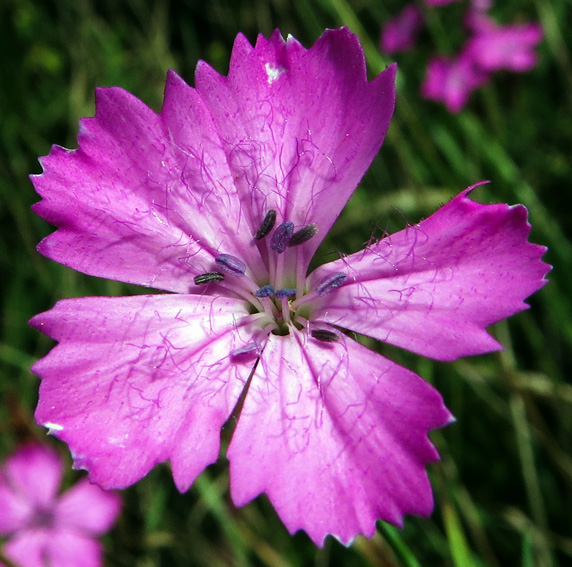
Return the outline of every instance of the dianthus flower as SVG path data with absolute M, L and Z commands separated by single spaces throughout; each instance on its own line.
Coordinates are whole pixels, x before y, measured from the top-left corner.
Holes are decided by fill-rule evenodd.
M 432 7 L 443 6 L 457 1 L 459 0 L 425 0 L 425 3 Z
M 515 72 L 523 72 L 531 70 L 538 63 L 538 57 L 534 50 L 543 38 L 543 31 L 540 25 L 532 22 L 528 23 L 504 26 L 498 25 L 489 16 L 477 15 L 471 20 L 475 35 L 468 41 L 467 50 L 471 52 L 473 60 L 478 67 L 484 71 L 489 72 L 501 70 L 509 70 Z
M 424 19 L 418 6 L 412 3 L 406 5 L 400 13 L 387 21 L 382 30 L 380 42 L 380 47 L 383 53 L 390 54 L 402 51 L 408 51 L 414 48 L 417 35 L 424 25 Z
M 435 56 L 429 61 L 424 81 L 421 86 L 421 94 L 426 98 L 444 103 L 451 113 L 458 113 L 466 104 L 471 93 L 489 80 L 490 74 L 478 67 L 475 63 L 473 50 L 464 49 L 456 58 L 449 58 L 442 56 Z
M 474 34 L 476 34 L 490 30 L 494 23 L 490 16 L 489 17 L 488 12 L 492 6 L 492 0 L 472 0 L 466 11 L 463 19 L 465 27 Z
M 62 461 L 54 451 L 38 444 L 29 444 L 21 447 L 7 459 L 0 473 L 0 536 L 11 538 L 3 545 L 3 552 L 7 558 L 22 567 L 96 567 L 102 565 L 102 547 L 97 538 L 109 530 L 114 523 L 121 509 L 121 501 L 117 494 L 105 491 L 84 479 L 61 495 L 57 494 L 62 479 L 63 469 Z
M 418 376 L 359 344 L 342 330 L 348 329 L 442 360 L 499 349 L 499 344 L 487 334 L 484 327 L 526 307 L 522 300 L 542 285 L 546 266 L 539 260 L 544 248 L 527 243 L 529 228 L 523 206 L 481 205 L 468 199 L 466 190 L 427 220 L 371 244 L 365 249 L 308 272 L 309 261 L 380 148 L 394 108 L 395 65 L 368 83 L 363 52 L 354 34 L 344 29 L 326 31 L 308 51 L 291 37 L 284 41 L 278 31 L 252 47 L 243 35 L 237 36 L 226 78 L 200 61 L 192 89 L 173 72 L 168 73 L 164 104 L 159 115 L 119 87 L 97 90 L 95 117 L 81 120 L 77 151 L 56 147 L 41 161 L 44 172 L 32 180 L 43 199 L 34 211 L 60 228 L 38 245 L 41 254 L 85 273 L 148 286 L 172 293 L 124 297 L 67 299 L 32 319 L 33 326 L 60 342 L 33 370 L 42 378 L 36 419 L 69 445 L 77 468 L 87 468 L 93 481 L 105 487 L 125 487 L 142 478 L 156 464 L 169 459 L 176 486 L 184 492 L 219 453 L 221 428 L 241 399 L 240 413 L 226 455 L 230 462 L 230 490 L 234 503 L 243 505 L 264 492 L 291 533 L 303 528 L 319 546 L 330 533 L 346 544 L 358 534 L 373 535 L 377 518 L 402 525 L 404 513 L 429 515 L 433 504 L 425 465 L 439 457 L 427 434 L 453 420 L 437 391 Z

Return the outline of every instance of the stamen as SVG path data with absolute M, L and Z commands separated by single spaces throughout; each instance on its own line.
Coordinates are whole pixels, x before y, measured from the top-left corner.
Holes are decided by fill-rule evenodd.
M 270 209 L 267 213 L 260 227 L 256 233 L 254 237 L 255 240 L 259 240 L 263 238 L 270 233 L 273 228 L 275 224 L 277 215 L 276 210 Z
M 339 340 L 339 335 L 334 332 L 328 330 L 322 329 L 315 329 L 311 331 L 311 336 L 316 339 L 325 342 L 334 342 Z
M 287 325 L 290 321 L 290 312 L 289 303 L 286 297 L 281 298 L 282 314 L 282 319 L 284 324 Z
M 305 254 L 299 252 L 296 256 L 296 264 L 295 268 L 296 280 L 296 289 L 298 297 L 302 296 L 304 292 L 307 269 L 307 265 L 308 259 Z
M 246 344 L 242 347 L 235 350 L 231 352 L 231 357 L 236 357 L 242 355 L 250 354 L 254 353 L 258 356 L 262 350 L 262 345 L 255 340 Z
M 244 276 L 246 271 L 246 264 L 239 259 L 231 255 L 227 254 L 219 254 L 215 259 L 217 266 L 223 271 L 229 274 L 237 276 Z
M 200 285 L 217 282 L 220 282 L 224 280 L 224 275 L 219 272 L 214 271 L 212 272 L 208 272 L 194 277 L 195 285 Z
M 290 288 L 283 288 L 281 289 L 280 289 L 275 292 L 275 296 L 277 299 L 281 299 L 285 297 L 295 297 L 296 295 L 296 289 Z
M 271 239 L 270 248 L 279 254 L 283 253 L 287 247 L 293 233 L 294 226 L 292 222 L 286 221 L 279 226 L 274 232 Z
M 336 272 L 338 273 L 331 274 L 323 278 L 316 288 L 316 291 L 319 296 L 323 296 L 340 287 L 345 283 L 347 279 L 347 275 L 342 272 Z
M 254 292 L 254 295 L 259 298 L 269 297 L 273 295 L 275 291 L 273 286 L 271 285 L 265 285 Z
M 318 230 L 318 226 L 315 224 L 310 224 L 295 232 L 292 236 L 288 244 L 289 247 L 297 246 L 310 240 L 313 236 L 317 234 Z

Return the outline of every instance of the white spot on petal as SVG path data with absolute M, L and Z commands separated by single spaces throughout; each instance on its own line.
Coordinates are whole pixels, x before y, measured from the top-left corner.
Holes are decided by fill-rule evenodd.
M 156 211 L 153 211 L 152 213 L 155 218 L 162 224 L 165 224 Z
M 123 448 L 125 447 L 125 444 L 129 436 L 127 433 L 122 436 L 118 437 L 109 437 L 108 440 L 109 444 Z
M 268 80 L 268 84 L 272 84 L 276 80 L 277 80 L 280 75 L 287 71 L 282 67 L 276 67 L 269 63 L 265 63 L 265 69 L 267 74 Z
M 49 434 L 53 431 L 60 431 L 64 430 L 64 426 L 55 423 L 49 422 L 44 422 L 43 426 L 49 429 Z

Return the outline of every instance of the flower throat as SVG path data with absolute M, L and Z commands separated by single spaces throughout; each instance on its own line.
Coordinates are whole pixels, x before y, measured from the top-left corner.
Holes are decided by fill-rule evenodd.
M 246 274 L 247 266 L 241 259 L 226 253 L 218 254 L 215 258 L 216 269 L 194 277 L 195 285 L 217 284 L 247 301 L 252 319 L 263 332 L 264 337 L 270 332 L 277 335 L 288 335 L 292 326 L 300 330 L 308 326 L 311 315 L 317 300 L 345 283 L 347 275 L 340 271 L 327 276 L 312 290 L 308 290 L 305 280 L 305 274 L 285 274 L 284 269 L 284 254 L 287 249 L 299 246 L 307 242 L 318 233 L 318 226 L 310 223 L 295 232 L 292 221 L 285 221 L 276 227 L 277 211 L 270 208 L 254 236 L 254 241 L 260 241 L 270 235 L 268 261 L 268 283 L 260 285 L 255 282 Z M 316 330 L 310 331 L 313 337 L 324 342 L 336 341 L 338 337 L 335 332 Z M 284 283 L 297 282 L 296 287 L 290 287 Z

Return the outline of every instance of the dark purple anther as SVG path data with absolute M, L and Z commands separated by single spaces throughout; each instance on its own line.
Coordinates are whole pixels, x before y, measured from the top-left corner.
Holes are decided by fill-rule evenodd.
M 231 356 L 234 357 L 245 355 L 254 354 L 259 355 L 262 350 L 262 345 L 256 341 L 252 341 L 241 347 L 231 352 Z
M 201 285 L 211 283 L 219 282 L 224 280 L 224 275 L 218 272 L 214 271 L 212 272 L 208 272 L 194 277 L 195 285 Z
M 325 295 L 334 290 L 340 287 L 345 283 L 347 279 L 347 275 L 342 272 L 336 272 L 338 273 L 331 274 L 322 279 L 316 288 L 316 291 L 320 297 L 321 296 Z
M 316 224 L 310 224 L 295 232 L 292 236 L 288 244 L 289 247 L 297 246 L 306 242 L 312 238 L 318 232 L 318 228 Z
M 265 285 L 254 292 L 255 296 L 260 298 L 269 297 L 273 295 L 275 290 L 273 286 L 271 285 Z
M 293 234 L 294 225 L 291 221 L 286 221 L 279 226 L 274 232 L 272 236 L 270 244 L 270 248 L 275 251 L 279 254 L 284 252 L 287 247 L 290 240 Z
M 267 213 L 260 227 L 256 233 L 254 237 L 255 240 L 259 240 L 265 237 L 273 228 L 275 224 L 277 215 L 276 210 L 272 209 L 267 212 Z
M 339 340 L 339 335 L 334 332 L 328 330 L 322 329 L 316 329 L 311 331 L 311 336 L 316 339 L 325 342 L 334 342 Z
M 217 266 L 224 272 L 240 277 L 245 275 L 246 268 L 246 264 L 239 259 L 231 255 L 227 254 L 219 254 L 215 259 Z
M 296 295 L 296 289 L 292 288 L 283 288 L 281 289 L 280 289 L 275 292 L 275 296 L 277 299 L 281 299 L 285 297 L 295 297 Z

